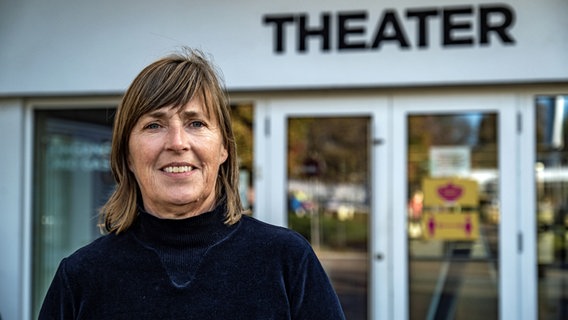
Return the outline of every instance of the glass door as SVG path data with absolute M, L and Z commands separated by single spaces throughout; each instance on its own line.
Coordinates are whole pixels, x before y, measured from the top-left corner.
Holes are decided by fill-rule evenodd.
M 536 226 L 537 257 L 536 261 L 538 280 L 538 319 L 568 319 L 568 140 L 568 95 L 540 95 L 534 101 L 535 123 L 534 130 L 536 143 L 535 148 L 536 153 L 535 162 L 536 194 L 536 219 L 533 215 Z
M 287 189 L 287 219 L 288 227 L 297 231 L 309 240 L 331 279 L 349 319 L 367 319 L 367 305 L 369 270 L 369 257 L 368 252 L 370 207 L 371 203 L 369 142 L 370 138 L 370 117 L 331 117 L 327 118 L 305 117 L 289 117 L 287 125 L 288 138 Z
M 349 319 L 532 319 L 537 306 L 531 296 L 536 290 L 533 246 L 534 225 L 529 223 L 534 217 L 530 199 L 534 175 L 527 137 L 533 133 L 528 125 L 533 116 L 521 117 L 527 111 L 515 95 L 471 94 L 420 94 L 380 98 L 346 97 L 280 100 L 260 103 L 256 111 L 256 131 L 265 135 L 256 135 L 255 182 L 256 203 L 255 215 L 262 220 L 292 228 L 303 234 L 312 244 L 323 263 L 338 293 Z
M 384 188 L 377 183 L 377 175 L 383 174 L 383 181 L 386 176 L 380 167 L 374 166 L 377 157 L 383 157 L 379 142 L 387 131 L 377 120 L 377 113 L 386 111 L 386 100 L 359 98 L 350 99 L 344 98 L 330 99 L 277 101 L 265 107 L 270 115 L 264 123 L 270 127 L 264 130 L 267 134 L 265 143 L 256 143 L 258 149 L 268 148 L 262 153 L 274 156 L 257 165 L 257 172 L 270 172 L 270 176 L 256 176 L 257 213 L 263 212 L 261 199 L 270 199 L 270 203 L 263 204 L 272 215 L 259 218 L 288 227 L 302 234 L 311 244 L 323 265 L 335 288 L 348 319 L 364 319 L 387 318 L 389 308 L 388 295 L 389 282 L 387 272 L 377 272 L 381 267 L 386 270 L 386 259 L 374 260 L 372 252 L 386 253 L 386 234 L 376 234 L 374 224 L 381 224 L 386 231 L 386 213 L 380 209 L 386 201 L 376 197 L 376 191 Z M 381 279 L 382 286 L 378 290 L 372 286 L 371 278 Z
M 462 96 L 440 96 L 402 97 L 394 99 L 395 140 L 395 176 L 402 178 L 395 190 L 403 191 L 395 195 L 394 229 L 405 230 L 394 237 L 396 257 L 395 264 L 401 267 L 395 277 L 405 284 L 395 296 L 399 301 L 395 313 L 397 319 L 518 319 L 519 266 L 517 260 L 520 253 L 519 244 L 517 197 L 517 131 L 514 99 L 500 96 L 478 96 L 474 97 Z

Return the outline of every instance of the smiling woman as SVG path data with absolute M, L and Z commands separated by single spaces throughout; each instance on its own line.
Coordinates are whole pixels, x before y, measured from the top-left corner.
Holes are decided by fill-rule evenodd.
M 44 301 L 38 319 L 345 319 L 339 300 L 325 272 L 309 243 L 295 231 L 263 223 L 244 214 L 238 190 L 239 175 L 234 135 L 231 127 L 230 110 L 222 81 L 209 61 L 199 52 L 189 50 L 185 53 L 160 59 L 143 70 L 128 89 L 116 113 L 111 150 L 111 169 L 116 181 L 116 188 L 102 210 L 103 226 L 107 234 L 75 252 L 61 261 Z
M 219 167 L 227 160 L 228 154 L 215 119 L 211 119 L 205 113 L 201 98 L 197 97 L 185 105 L 177 108 L 167 106 L 141 117 L 134 127 L 130 138 L 128 164 L 138 183 L 146 211 L 161 218 L 186 218 L 210 211 L 215 207 L 215 185 Z
M 196 115 L 202 124 L 209 124 L 209 130 L 216 129 L 230 158 L 220 168 L 215 185 L 215 197 L 219 200 L 225 197 L 228 214 L 226 219 L 229 224 L 234 223 L 240 219 L 242 207 L 238 191 L 238 168 L 235 143 L 231 125 L 230 113 L 228 109 L 228 99 L 222 80 L 214 66 L 210 64 L 203 54 L 198 54 L 188 49 L 187 58 L 181 55 L 159 60 L 148 66 L 137 76 L 126 93 L 116 115 L 111 158 L 111 167 L 118 183 L 117 188 L 103 209 L 104 227 L 108 232 L 121 232 L 130 226 L 136 216 L 138 203 L 134 196 L 143 188 L 136 183 L 137 177 L 130 166 L 132 159 L 130 153 L 141 146 L 137 144 L 131 148 L 131 135 L 137 135 L 140 130 L 148 134 L 156 127 L 164 127 L 170 135 L 174 132 L 170 125 L 171 116 L 181 112 L 178 116 L 180 121 L 195 120 Z M 142 126 L 150 126 L 142 130 Z M 193 105 L 188 109 L 187 104 Z

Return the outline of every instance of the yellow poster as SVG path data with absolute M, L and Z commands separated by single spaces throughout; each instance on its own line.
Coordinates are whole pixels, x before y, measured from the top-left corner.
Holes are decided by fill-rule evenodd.
M 450 206 L 477 207 L 479 204 L 479 193 L 477 181 L 469 179 L 455 178 L 427 178 L 423 180 L 424 206 Z
M 477 212 L 470 212 L 468 213 L 425 213 L 422 220 L 423 234 L 424 238 L 428 239 L 447 240 L 476 240 L 479 236 L 479 216 Z

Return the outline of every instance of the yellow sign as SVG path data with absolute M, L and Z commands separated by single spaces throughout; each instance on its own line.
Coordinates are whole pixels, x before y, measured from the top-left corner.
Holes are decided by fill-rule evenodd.
M 423 180 L 424 206 L 444 206 L 453 205 L 465 207 L 467 206 L 476 207 L 479 205 L 479 194 L 478 185 L 475 180 L 454 178 L 427 178 Z
M 469 213 L 425 213 L 422 220 L 423 234 L 424 238 L 428 239 L 447 240 L 476 240 L 479 236 L 479 217 L 477 212 L 471 212 Z

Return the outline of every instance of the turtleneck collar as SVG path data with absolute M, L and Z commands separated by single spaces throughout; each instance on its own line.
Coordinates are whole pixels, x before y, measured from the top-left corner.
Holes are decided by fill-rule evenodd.
M 216 207 L 213 211 L 203 213 L 197 216 L 183 219 L 161 219 L 145 211 L 142 206 L 139 206 L 139 214 L 134 230 L 137 237 L 142 241 L 152 246 L 167 247 L 197 247 L 208 246 L 220 240 L 230 233 L 232 226 L 229 226 L 224 223 L 226 210 L 225 205 L 221 204 Z

